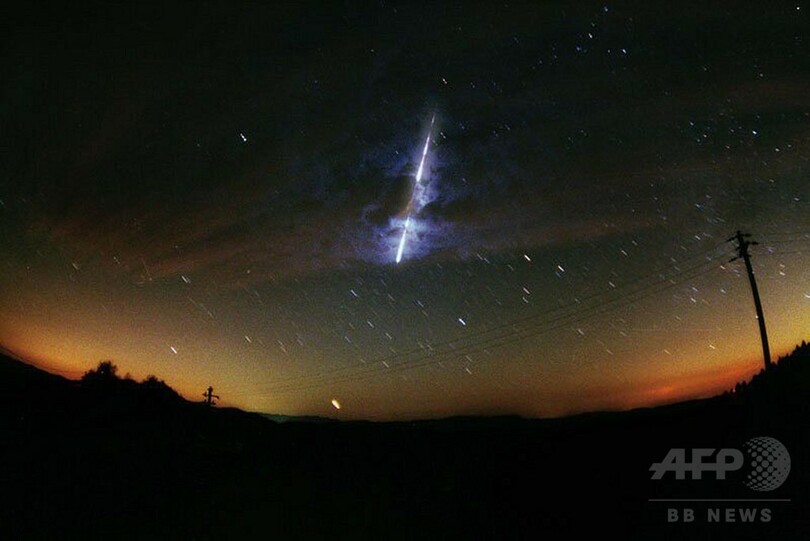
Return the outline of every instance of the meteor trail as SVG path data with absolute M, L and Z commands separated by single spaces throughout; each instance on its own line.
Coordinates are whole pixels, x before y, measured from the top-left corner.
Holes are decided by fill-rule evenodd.
M 396 263 L 399 264 L 402 258 L 405 245 L 408 228 L 410 224 L 411 214 L 413 207 L 413 199 L 416 192 L 416 188 L 419 184 L 421 180 L 423 172 L 424 164 L 429 145 L 430 140 L 432 133 L 432 129 L 435 118 L 435 113 L 432 117 L 428 134 L 426 138 L 419 166 L 417 172 L 414 187 L 408 207 L 408 212 L 399 244 L 396 256 Z

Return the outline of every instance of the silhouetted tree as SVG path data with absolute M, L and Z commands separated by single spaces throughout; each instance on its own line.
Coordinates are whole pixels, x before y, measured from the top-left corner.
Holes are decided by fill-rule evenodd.
M 179 394 L 162 380 L 153 375 L 150 375 L 139 384 L 140 391 L 150 400 L 165 401 L 174 401 L 182 399 Z
M 150 388 L 158 388 L 166 386 L 165 382 L 154 375 L 149 375 L 142 383 L 145 387 Z
M 82 381 L 90 383 L 97 382 L 99 383 L 115 381 L 119 379 L 117 375 L 118 368 L 112 361 L 108 360 L 100 361 L 95 370 L 89 370 L 82 376 Z

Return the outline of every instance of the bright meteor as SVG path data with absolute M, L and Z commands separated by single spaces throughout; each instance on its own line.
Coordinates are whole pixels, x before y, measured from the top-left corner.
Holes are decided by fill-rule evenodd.
M 428 134 L 426 138 L 422 153 L 420 163 L 417 172 L 413 191 L 408 206 L 408 212 L 399 244 L 396 256 L 396 263 L 399 264 L 402 258 L 405 246 L 407 233 L 411 218 L 411 214 L 413 209 L 413 200 L 416 193 L 416 189 L 421 181 L 426 157 L 431 137 L 435 118 L 435 113 L 432 117 Z

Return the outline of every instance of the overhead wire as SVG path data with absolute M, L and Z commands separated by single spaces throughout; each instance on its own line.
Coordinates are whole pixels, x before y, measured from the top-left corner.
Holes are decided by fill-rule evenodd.
M 361 380 L 445 362 L 439 359 L 450 356 L 467 356 L 500 347 L 591 318 L 613 310 L 617 310 L 710 272 L 714 268 L 703 268 L 708 264 L 719 260 L 709 256 L 724 243 L 719 243 L 706 252 L 692 256 L 684 261 L 693 261 L 699 257 L 706 260 L 702 263 L 629 293 L 625 297 L 617 298 L 576 311 L 580 307 L 589 300 L 616 293 L 616 289 L 603 291 L 585 298 L 576 300 L 576 304 L 544 311 L 481 331 L 472 337 L 475 341 L 463 343 L 471 337 L 462 336 L 443 342 L 396 353 L 358 365 L 344 366 L 329 371 L 293 377 L 264 388 L 263 392 L 249 394 L 244 396 L 253 396 L 257 394 L 296 392 L 328 384 L 333 384 L 354 380 Z M 664 268 L 622 285 L 619 289 L 639 283 L 653 276 L 659 276 L 668 269 Z M 514 328 L 523 323 L 535 321 L 542 316 L 573 309 L 554 318 L 539 321 L 525 328 Z M 804 253 L 801 251 L 787 252 L 771 252 L 771 255 Z M 402 361 L 396 364 L 388 363 L 416 355 L 415 359 Z M 485 339 L 480 338 L 506 329 L 510 330 Z M 783 242 L 799 242 L 804 239 L 799 239 Z M 681 282 L 672 282 L 679 277 Z M 676 264 L 667 268 L 677 268 Z M 380 368 L 381 363 L 386 369 Z
M 533 321 L 545 316 L 568 310 L 581 312 L 587 309 L 586 303 L 598 298 L 616 296 L 625 288 L 633 286 L 651 278 L 661 278 L 662 274 L 673 269 L 680 270 L 680 267 L 699 259 L 710 261 L 710 255 L 727 242 L 720 242 L 698 254 L 693 255 L 679 262 L 675 261 L 666 266 L 661 266 L 654 271 L 620 285 L 613 289 L 603 290 L 591 295 L 576 299 L 574 304 L 549 309 L 504 323 L 478 332 L 474 335 L 463 335 L 443 342 L 428 344 L 428 352 L 443 347 L 452 347 L 472 338 L 477 339 L 507 329 L 511 329 L 520 324 Z M 325 371 L 321 371 L 315 374 L 305 374 L 284 379 L 284 383 L 288 383 L 315 378 L 319 378 L 336 373 L 345 372 L 355 369 L 361 369 L 366 366 L 381 363 L 387 363 L 395 360 L 414 355 L 422 355 L 426 354 L 426 348 L 424 346 L 386 355 L 359 365 L 344 366 Z M 252 385 L 245 385 L 245 387 L 252 387 Z M 232 386 L 231 389 L 238 390 Z
M 583 299 L 576 304 L 539 313 L 488 329 L 470 337 L 461 337 L 431 346 L 429 350 L 420 348 L 387 356 L 361 365 L 344 366 L 327 372 L 291 378 L 263 388 L 269 393 L 293 392 L 327 384 L 392 373 L 407 369 L 413 369 L 436 363 L 438 358 L 475 353 L 492 348 L 500 347 L 551 330 L 565 326 L 624 307 L 709 272 L 715 268 L 712 264 L 718 262 L 720 257 L 709 257 L 722 243 L 703 253 L 690 257 L 685 261 L 693 261 L 698 258 L 706 259 L 699 264 L 665 277 L 660 276 L 663 271 L 657 271 L 622 286 L 634 285 L 656 275 L 662 279 L 630 292 L 623 296 L 582 308 L 586 301 L 617 293 L 616 289 L 599 293 Z M 409 361 L 405 360 L 395 364 L 388 364 L 392 360 L 410 357 L 416 354 L 420 356 Z M 550 319 L 535 321 L 542 316 L 569 310 Z M 528 327 L 515 329 L 519 324 L 530 322 Z M 505 331 L 488 338 L 480 338 L 498 331 Z M 474 339 L 469 343 L 462 343 L 470 338 Z M 679 268 L 670 264 L 669 269 Z M 680 278 L 680 282 L 674 282 L 674 278 Z M 387 367 L 382 370 L 379 365 Z

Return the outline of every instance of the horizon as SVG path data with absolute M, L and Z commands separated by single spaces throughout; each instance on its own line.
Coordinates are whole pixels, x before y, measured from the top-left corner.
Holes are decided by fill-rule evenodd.
M 714 385 L 700 391 L 689 393 L 673 393 L 668 387 L 661 393 L 652 393 L 664 395 L 656 401 L 633 404 L 608 406 L 604 408 L 563 411 L 548 415 L 532 415 L 528 416 L 513 412 L 470 411 L 451 414 L 423 417 L 386 417 L 382 418 L 354 417 L 345 418 L 334 411 L 324 415 L 298 415 L 267 411 L 245 409 L 222 399 L 218 400 L 216 406 L 223 408 L 236 408 L 251 413 L 291 420 L 309 417 L 337 421 L 405 422 L 414 421 L 428 421 L 450 419 L 457 417 L 478 417 L 482 418 L 515 417 L 526 419 L 561 419 L 580 415 L 629 412 L 644 409 L 662 407 L 715 398 L 733 390 L 734 386 L 739 383 L 749 383 L 754 376 L 763 372 L 763 367 L 753 368 L 746 366 L 742 371 L 722 374 L 722 378 L 714 381 Z M 79 374 L 75 371 L 60 371 L 25 358 L 0 343 L 0 353 L 8 357 L 48 373 L 60 376 L 70 381 L 79 382 L 87 371 L 95 369 L 98 364 Z M 139 380 L 112 359 L 103 359 L 113 363 L 119 370 L 124 369 L 122 373 L 117 374 L 119 378 L 131 378 L 135 381 L 144 381 L 149 377 L 156 377 L 178 393 L 185 400 L 190 402 L 205 403 L 205 398 L 186 394 L 175 388 L 171 382 L 157 374 L 149 374 Z M 775 365 L 807 341 L 803 340 L 785 352 L 776 352 L 771 362 Z
M 383 420 L 422 419 L 474 414 L 548 417 L 651 406 L 710 396 L 756 374 L 764 363 L 749 279 L 729 237 L 739 230 L 752 234 L 751 260 L 762 300 L 772 359 L 789 353 L 810 328 L 810 89 L 805 12 L 793 4 L 762 9 L 742 3 L 703 7 L 557 2 L 546 4 L 444 6 L 425 16 L 424 4 L 257 6 L 231 10 L 104 6 L 79 13 L 56 7 L 9 12 L 9 47 L 0 52 L 7 73 L 1 84 L 5 158 L 0 167 L 0 236 L 6 244 L 0 275 L 0 345 L 33 365 L 77 377 L 107 358 L 139 380 L 153 373 L 189 399 L 212 385 L 225 406 L 284 415 Z

